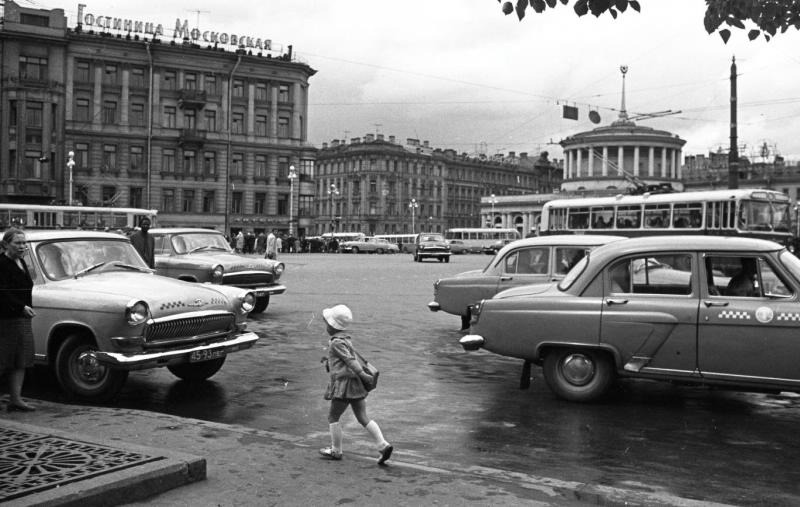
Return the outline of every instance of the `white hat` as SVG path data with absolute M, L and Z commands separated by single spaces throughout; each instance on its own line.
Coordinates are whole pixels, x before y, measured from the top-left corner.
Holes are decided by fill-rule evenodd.
M 346 329 L 353 319 L 352 312 L 346 305 L 341 304 L 332 307 L 323 309 L 322 314 L 325 321 L 333 328 L 341 331 Z

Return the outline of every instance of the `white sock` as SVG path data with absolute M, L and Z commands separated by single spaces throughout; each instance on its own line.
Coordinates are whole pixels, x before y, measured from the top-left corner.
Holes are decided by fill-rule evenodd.
M 329 424 L 329 429 L 331 436 L 332 450 L 336 452 L 342 452 L 343 431 L 339 422 Z
M 380 428 L 377 423 L 372 419 L 365 427 L 365 428 L 370 434 L 374 439 L 381 450 L 390 444 L 385 440 Z

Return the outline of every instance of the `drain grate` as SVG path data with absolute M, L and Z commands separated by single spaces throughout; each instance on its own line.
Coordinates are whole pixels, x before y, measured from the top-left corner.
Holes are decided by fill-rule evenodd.
M 0 503 L 6 501 L 86 479 L 159 460 L 164 457 L 146 455 L 104 446 L 42 434 L 31 433 L 0 427 Z

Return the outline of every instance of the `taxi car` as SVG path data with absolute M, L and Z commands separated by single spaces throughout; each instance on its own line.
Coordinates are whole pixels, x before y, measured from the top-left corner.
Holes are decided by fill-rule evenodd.
M 428 308 L 433 312 L 441 311 L 462 317 L 462 329 L 469 329 L 470 306 L 499 292 L 516 286 L 555 281 L 560 280 L 568 271 L 588 250 L 604 244 L 625 238 L 620 236 L 604 235 L 551 235 L 517 240 L 503 247 L 484 269 L 469 271 L 447 278 L 436 280 L 433 285 L 434 300 L 428 304 Z
M 796 360 L 800 345 L 800 260 L 781 245 L 769 241 L 738 237 L 694 236 L 660 236 L 617 241 L 591 251 L 557 284 L 545 284 L 509 289 L 474 306 L 471 332 L 459 341 L 467 351 L 482 348 L 497 354 L 524 359 L 523 378 L 531 363 L 541 365 L 547 385 L 559 397 L 574 401 L 592 401 L 605 394 L 616 378 L 642 378 L 747 390 L 800 391 L 800 371 Z
M 449 262 L 451 254 L 450 247 L 442 234 L 438 233 L 421 233 L 416 236 L 413 253 L 413 260 L 416 262 L 421 262 L 426 258 L 432 258 L 436 259 L 440 262 Z
M 257 299 L 252 313 L 262 313 L 268 306 L 272 295 L 285 293 L 286 287 L 278 281 L 284 271 L 284 264 L 275 260 L 242 255 L 234 252 L 221 232 L 208 229 L 186 228 L 159 228 L 150 229 L 149 233 L 155 239 L 155 268 L 157 274 L 186 281 L 227 285 L 252 290 Z
M 127 378 L 129 371 L 166 366 L 177 377 L 190 381 L 206 380 L 223 367 L 227 354 L 251 347 L 259 339 L 256 334 L 247 330 L 246 318 L 256 302 L 253 292 L 233 287 L 190 283 L 154 275 L 126 237 L 112 233 L 72 230 L 26 231 L 28 247 L 25 260 L 34 283 L 32 300 L 36 315 L 32 322 L 35 345 L 35 362 L 52 368 L 62 389 L 72 397 L 88 400 L 107 400 L 117 393 Z
M 387 254 L 399 253 L 399 247 L 395 244 L 388 241 L 387 239 L 370 237 L 342 242 L 339 247 L 340 251 L 346 253 L 373 253 L 380 254 L 389 253 Z

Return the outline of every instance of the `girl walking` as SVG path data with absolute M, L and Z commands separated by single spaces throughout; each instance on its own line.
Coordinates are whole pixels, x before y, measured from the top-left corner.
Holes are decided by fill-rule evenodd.
M 329 429 L 331 437 L 331 446 L 320 450 L 320 454 L 331 460 L 341 460 L 343 433 L 339 419 L 349 406 L 352 410 L 357 420 L 369 433 L 375 441 L 379 453 L 378 464 L 382 466 L 390 457 L 394 448 L 385 439 L 377 423 L 367 417 L 366 400 L 367 392 L 362 381 L 371 382 L 373 377 L 365 371 L 357 358 L 349 336 L 343 333 L 353 320 L 351 309 L 344 305 L 337 305 L 330 308 L 325 308 L 322 313 L 330 340 L 328 350 L 327 365 L 330 375 L 330 379 L 324 397 L 331 402 L 328 415 Z

